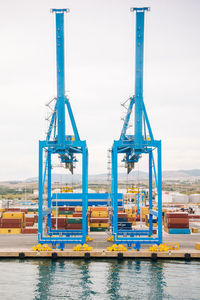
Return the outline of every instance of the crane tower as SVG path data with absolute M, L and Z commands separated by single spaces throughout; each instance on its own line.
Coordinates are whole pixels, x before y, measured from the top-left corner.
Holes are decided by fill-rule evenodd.
M 143 98 L 143 85 L 144 41 L 144 28 L 145 12 L 149 10 L 148 6 L 142 8 L 131 8 L 131 11 L 136 13 L 136 30 L 135 53 L 135 95 L 130 98 L 129 106 L 127 112 L 119 140 L 114 141 L 112 149 L 112 196 L 113 218 L 113 228 L 114 240 L 117 244 L 121 243 L 134 244 L 136 249 L 140 248 L 141 244 L 162 243 L 162 180 L 161 157 L 161 140 L 155 140 L 152 131 Z M 146 230 L 120 230 L 118 227 L 118 204 L 117 200 L 118 186 L 118 154 L 124 154 L 123 160 L 128 174 L 132 171 L 143 155 L 147 155 L 149 163 L 148 170 L 149 168 L 149 228 Z M 153 190 L 153 173 L 154 173 L 157 190 L 158 200 L 158 210 L 153 210 L 152 188 Z M 134 131 L 131 136 L 127 134 L 127 130 L 133 108 L 134 110 Z M 153 237 L 153 216 L 158 217 L 158 234 Z M 155 161 L 153 152 L 157 151 L 157 158 Z M 157 166 L 155 163 L 156 160 Z
M 39 203 L 38 236 L 38 241 L 41 243 L 51 243 L 55 245 L 58 244 L 61 249 L 63 249 L 66 243 L 85 243 L 88 229 L 88 219 L 87 215 L 88 203 L 88 151 L 86 141 L 80 139 L 74 116 L 72 110 L 70 102 L 68 98 L 65 94 L 65 62 L 64 39 L 64 15 L 69 12 L 69 9 L 52 9 L 52 13 L 55 13 L 56 27 L 56 42 L 57 86 L 57 96 L 55 99 L 55 105 L 52 113 L 48 130 L 45 140 L 39 141 Z M 52 217 L 52 206 L 64 206 L 65 202 L 59 202 L 58 195 L 55 193 L 52 194 L 51 188 L 52 182 L 52 156 L 57 156 L 61 163 L 73 174 L 74 166 L 78 155 L 82 155 L 82 192 L 78 194 L 82 207 L 82 230 L 75 230 L 59 229 L 53 230 L 51 221 Z M 65 122 L 66 112 L 68 114 L 73 131 L 73 135 L 69 135 L 65 126 Z M 44 196 L 43 197 L 45 181 L 47 181 L 47 205 L 45 205 Z M 76 199 L 76 195 L 69 193 L 67 195 L 67 199 Z M 47 231 L 45 234 L 45 228 L 44 224 L 47 220 Z

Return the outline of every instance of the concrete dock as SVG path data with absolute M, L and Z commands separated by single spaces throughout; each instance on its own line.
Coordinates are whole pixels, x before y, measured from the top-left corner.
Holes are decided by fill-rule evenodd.
M 116 258 L 120 259 L 125 258 L 138 258 L 145 259 L 147 258 L 155 260 L 158 259 L 183 259 L 187 260 L 194 259 L 200 259 L 200 250 L 195 250 L 195 244 L 200 242 L 200 234 L 180 235 L 171 235 L 164 233 L 163 239 L 163 243 L 168 242 L 174 242 L 179 243 L 180 249 L 178 250 L 173 250 L 166 252 L 155 252 L 155 253 L 148 251 L 149 245 L 142 245 L 141 250 L 137 251 L 133 249 L 128 249 L 128 251 L 120 252 L 111 252 L 107 250 L 107 247 L 111 246 L 113 243 L 106 240 L 109 235 L 104 232 L 99 233 L 91 233 L 90 235 L 93 239 L 93 241 L 88 243 L 89 246 L 93 247 L 93 250 L 89 252 L 77 251 L 73 251 L 72 249 L 74 245 L 66 245 L 66 247 L 63 251 L 56 249 L 52 249 L 52 251 L 32 251 L 32 247 L 37 244 L 37 235 L 25 235 L 21 234 L 17 235 L 0 235 L 0 258 L 71 258 Z

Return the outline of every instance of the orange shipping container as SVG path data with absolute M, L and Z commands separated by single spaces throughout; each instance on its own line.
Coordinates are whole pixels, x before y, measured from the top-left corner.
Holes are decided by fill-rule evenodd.
M 97 212 L 102 211 L 108 212 L 107 211 L 107 207 L 93 207 L 92 210 L 92 212 L 96 211 L 94 212 L 99 211 Z

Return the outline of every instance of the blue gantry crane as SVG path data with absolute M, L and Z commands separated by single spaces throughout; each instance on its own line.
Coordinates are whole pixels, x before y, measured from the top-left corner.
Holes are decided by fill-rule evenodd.
M 127 243 L 129 246 L 133 244 L 137 250 L 140 248 L 141 244 L 162 243 L 162 177 L 161 154 L 161 140 L 155 140 L 153 134 L 143 99 L 143 78 L 144 34 L 144 26 L 145 12 L 149 10 L 148 6 L 141 8 L 131 8 L 131 11 L 136 13 L 136 26 L 135 59 L 135 95 L 130 98 L 129 105 L 119 140 L 114 141 L 112 149 L 112 196 L 113 218 L 113 231 L 115 243 Z M 131 230 L 133 229 L 121 230 L 118 227 L 118 204 L 117 200 L 118 186 L 118 157 L 119 153 L 124 155 L 123 161 L 127 169 L 127 173 L 130 173 L 134 168 L 135 164 L 139 162 L 143 154 L 148 156 L 149 164 L 149 228 L 142 230 Z M 154 173 L 157 190 L 158 200 L 158 211 L 153 210 L 153 201 L 152 197 L 153 181 L 153 173 Z M 134 131 L 132 135 L 127 135 L 127 130 L 133 108 L 134 110 Z M 153 216 L 158 217 L 158 235 L 153 235 Z M 157 151 L 157 160 L 154 160 L 154 151 Z
M 87 216 L 88 202 L 88 151 L 85 139 L 81 141 L 74 117 L 69 99 L 65 94 L 65 66 L 64 43 L 64 15 L 70 11 L 67 9 L 52 9 L 52 12 L 55 13 L 56 25 L 56 51 L 57 73 L 57 96 L 55 100 L 55 105 L 52 113 L 48 130 L 45 140 L 39 141 L 39 203 L 38 236 L 38 241 L 41 243 L 51 243 L 55 245 L 58 244 L 61 249 L 63 249 L 66 243 L 85 243 L 88 229 L 88 220 Z M 51 223 L 51 212 L 53 200 L 51 188 L 52 174 L 52 156 L 57 156 L 59 159 L 72 174 L 76 160 L 78 155 L 82 155 L 82 191 L 79 195 L 82 207 L 82 230 L 52 230 Z M 66 133 L 68 128 L 65 127 L 65 122 L 66 112 L 68 113 L 74 134 L 70 135 Z M 43 196 L 44 192 L 45 182 L 47 182 L 47 204 L 46 204 Z M 44 219 L 47 218 L 47 232 L 45 235 L 45 228 Z M 70 193 L 69 197 L 77 199 L 75 198 L 77 197 Z M 67 204 L 65 203 L 59 203 L 59 206 Z M 57 198 L 55 194 L 53 198 Z

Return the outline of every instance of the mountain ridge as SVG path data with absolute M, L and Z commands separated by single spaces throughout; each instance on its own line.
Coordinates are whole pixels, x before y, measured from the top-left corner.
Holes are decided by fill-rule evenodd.
M 167 180 L 190 179 L 200 178 L 200 169 L 191 169 L 189 170 L 173 170 L 163 171 L 162 174 L 163 180 Z M 72 177 L 71 174 L 52 174 L 52 181 L 55 182 L 72 183 L 77 183 L 81 181 L 81 174 L 74 174 Z M 140 171 L 132 171 L 127 177 L 127 173 L 119 173 L 118 176 L 120 181 L 131 180 L 147 180 L 148 178 L 148 172 Z M 92 182 L 103 182 L 107 181 L 107 176 L 109 176 L 105 173 L 102 173 L 98 174 L 92 174 L 88 176 L 89 181 Z M 23 181 L 28 182 L 34 182 L 38 180 L 37 176 L 36 177 L 28 178 Z

